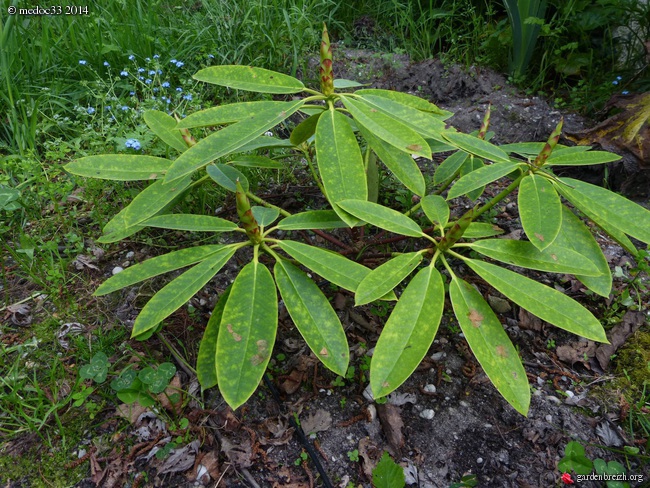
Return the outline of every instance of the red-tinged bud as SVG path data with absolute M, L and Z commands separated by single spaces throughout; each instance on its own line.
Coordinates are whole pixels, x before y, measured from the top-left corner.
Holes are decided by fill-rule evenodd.
M 489 104 L 485 115 L 483 120 L 478 134 L 478 138 L 484 140 L 489 127 L 490 118 L 491 114 L 491 104 Z
M 262 240 L 258 223 L 257 222 L 252 213 L 250 202 L 243 189 L 238 179 L 236 182 L 236 205 L 239 218 L 243 228 L 251 241 L 257 244 Z
M 180 132 L 184 140 L 188 147 L 190 147 L 194 146 L 197 142 L 195 138 L 190 134 L 189 129 L 185 128 L 186 129 L 180 129 Z
M 551 154 L 558 142 L 562 131 L 563 122 L 563 118 L 561 118 L 557 126 L 550 136 L 548 140 L 544 146 L 542 150 L 538 155 L 533 163 L 535 167 L 539 168 L 543 166 Z
M 334 92 L 334 88 L 333 84 L 334 78 L 332 66 L 333 64 L 332 50 L 327 29 L 325 24 L 323 24 L 322 40 L 320 50 L 320 67 L 319 71 L 320 77 L 321 91 L 324 95 L 329 96 Z
M 459 220 L 452 225 L 438 245 L 438 249 L 441 251 L 446 251 L 462 237 L 474 217 L 475 208 L 472 208 L 465 213 Z

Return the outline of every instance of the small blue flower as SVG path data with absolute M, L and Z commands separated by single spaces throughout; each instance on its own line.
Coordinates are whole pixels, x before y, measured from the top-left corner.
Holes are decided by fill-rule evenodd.
M 138 78 L 140 81 L 144 81 L 144 77 L 143 76 L 139 76 Z
M 106 105 L 108 106 L 105 106 L 105 110 L 111 110 L 112 107 L 110 105 Z
M 150 62 L 151 60 L 152 59 L 148 57 L 146 58 L 145 59 L 146 62 Z
M 109 67 L 111 65 L 106 61 L 104 61 L 103 64 L 105 67 Z
M 125 105 L 121 107 L 121 110 L 126 112 L 127 111 L 130 109 L 128 106 Z M 132 91 L 131 93 L 133 93 Z
M 156 93 L 160 90 L 159 89 L 158 87 L 154 87 L 153 90 L 154 93 Z
M 82 65 L 86 65 L 87 63 L 87 61 L 85 60 L 79 60 L 79 64 Z
M 616 79 L 620 81 L 621 79 L 622 81 L 622 77 L 621 76 L 617 76 Z
M 129 76 L 128 75 L 128 72 L 125 70 L 124 70 L 120 72 L 120 76 L 125 77 Z
M 152 82 L 152 80 L 150 79 L 146 79 L 145 82 L 147 84 L 151 84 Z
M 153 59 L 158 59 L 161 57 L 157 54 L 156 53 L 153 57 Z
M 623 96 L 624 95 L 628 95 L 629 93 L 629 91 L 625 90 L 621 92 Z
M 130 96 L 135 96 L 135 91 L 130 91 Z M 128 110 L 128 107 L 127 108 Z
M 175 59 L 171 59 L 170 62 L 172 64 L 176 64 L 177 62 L 177 60 Z
M 157 73 L 155 74 L 162 75 L 163 72 L 161 72 L 163 71 L 159 69 L 155 72 Z
M 193 99 L 192 95 L 188 93 L 189 94 L 187 94 L 182 97 L 186 100 L 191 101 Z
M 169 88 L 170 86 L 170 84 L 167 80 L 160 85 L 164 88 Z
M 88 107 L 87 109 L 87 113 L 90 115 L 94 114 L 95 112 L 95 108 L 91 107 Z
M 125 145 L 127 148 L 131 148 L 135 150 L 140 150 L 141 148 L 141 143 L 136 139 L 131 138 L 126 140 Z
M 214 59 L 216 57 L 212 54 L 208 54 L 208 56 L 210 59 Z
M 128 59 L 132 61 L 133 60 L 135 59 L 135 56 L 132 54 L 128 56 Z
M 616 80 L 615 80 L 611 83 L 614 85 L 618 85 L 619 82 Z
M 170 104 L 171 102 L 171 100 L 168 96 L 165 100 L 167 104 Z
M 151 70 L 147 73 L 151 76 L 155 75 L 156 73 L 156 71 L 155 70 Z
M 155 96 L 151 96 L 152 101 L 153 100 L 156 100 L 156 97 Z
M 181 87 L 177 87 L 176 90 L 177 92 L 181 93 L 183 91 Z
M 146 70 L 143 68 L 138 68 L 137 71 L 138 73 L 142 73 Z
M 179 68 L 185 65 L 184 64 L 184 63 L 180 61 L 179 60 L 176 64 L 177 67 Z

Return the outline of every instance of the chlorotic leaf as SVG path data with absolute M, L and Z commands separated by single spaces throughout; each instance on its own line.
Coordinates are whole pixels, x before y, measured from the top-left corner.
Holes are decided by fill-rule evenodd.
M 449 114 L 449 112 L 442 110 L 434 104 L 422 98 L 405 93 L 392 90 L 378 89 L 362 89 L 355 92 L 358 95 L 366 96 L 369 95 L 386 98 L 390 100 L 393 100 L 402 104 L 425 112 L 429 112 L 443 116 Z
M 419 237 L 424 234 L 417 223 L 408 217 L 394 210 L 376 203 L 359 200 L 343 200 L 337 203 L 342 209 L 354 216 L 364 221 L 381 228 L 395 233 L 408 236 Z
M 519 167 L 520 163 L 511 162 L 488 165 L 467 174 L 460 178 L 449 191 L 447 198 L 449 200 L 468 193 L 478 188 L 482 187 L 511 173 Z
M 552 153 L 551 157 L 546 161 L 545 166 L 572 166 L 585 165 L 602 164 L 620 160 L 622 157 L 616 154 L 604 151 L 589 151 L 585 152 L 581 151 L 569 152 L 566 151 L 561 154 Z M 583 146 L 574 146 L 578 148 Z
M 316 357 L 329 369 L 340 376 L 344 376 L 347 370 L 349 361 L 349 349 L 345 333 L 338 317 L 327 299 L 313 281 L 304 273 L 288 262 L 280 260 L 276 262 L 274 273 L 279 292 L 294 323 Z
M 442 278 L 439 272 L 432 266 L 428 266 L 418 272 L 405 289 L 384 327 L 375 348 L 371 364 L 370 382 L 374 398 L 383 397 L 396 389 L 413 373 L 426 354 L 433 341 L 438 329 L 443 312 L 445 292 Z
M 79 176 L 120 181 L 153 180 L 162 178 L 172 164 L 170 160 L 158 157 L 139 155 L 117 154 L 113 155 L 100 155 L 84 157 L 67 164 L 64 168 L 68 172 Z
M 543 320 L 570 332 L 595 341 L 607 342 L 605 332 L 599 321 L 586 309 L 576 301 L 556 290 L 519 274 L 496 265 L 476 260 L 466 259 L 465 261 L 469 267 L 501 293 L 517 304 Z
M 162 210 L 168 205 L 181 196 L 184 191 L 188 188 L 192 179 L 188 177 L 178 181 L 172 185 L 164 185 L 164 180 L 160 180 L 150 185 L 137 195 L 132 201 L 124 210 L 123 219 L 121 223 L 121 227 L 130 227 L 143 224 L 148 219 Z
M 496 163 L 511 163 L 506 153 L 497 146 L 479 138 L 471 135 L 458 132 L 445 131 L 443 136 L 449 143 L 469 153 Z
M 345 222 L 340 219 L 336 212 L 329 210 L 313 210 L 294 214 L 281 220 L 277 225 L 278 229 L 285 230 L 327 229 L 344 228 L 349 226 Z
M 468 152 L 458 150 L 444 160 L 436 169 L 434 176 L 434 184 L 441 184 L 448 180 L 458 173 L 469 156 Z
M 502 325 L 488 304 L 474 287 L 468 283 L 454 276 L 449 287 L 450 296 L 454 312 L 467 341 L 474 355 L 490 380 L 505 399 L 522 415 L 527 415 L 530 403 L 530 389 L 525 371 L 516 350 L 504 330 Z
M 509 264 L 526 268 L 556 273 L 581 274 L 591 276 L 597 276 L 601 273 L 594 264 L 578 252 L 565 248 L 553 245 L 540 252 L 531 242 L 506 239 L 485 239 L 468 244 L 472 249 L 493 259 Z
M 260 226 L 267 226 L 272 223 L 278 218 L 279 214 L 279 210 L 276 208 L 271 208 L 260 206 L 252 206 L 251 210 L 255 219 Z
M 193 77 L 196 80 L 231 88 L 256 92 L 261 93 L 284 94 L 290 94 L 302 92 L 305 87 L 301 81 L 293 77 L 277 72 L 261 68 L 237 65 L 223 65 L 205 68 L 196 73 Z
M 423 258 L 421 252 L 412 252 L 399 255 L 384 263 L 369 273 L 361 282 L 357 288 L 355 294 L 355 305 L 358 306 L 369 303 L 382 297 L 392 290 L 419 265 Z
M 147 110 L 144 114 L 144 120 L 148 127 L 164 142 L 178 151 L 182 152 L 186 150 L 188 146 L 177 127 L 177 123 L 175 119 L 164 112 L 156 110 Z
M 235 166 L 246 167 L 260 168 L 277 169 L 281 169 L 285 167 L 282 163 L 267 157 L 262 156 L 248 155 L 236 156 L 233 160 L 232 160 L 227 163 Z
M 142 263 L 136 264 L 109 278 L 95 291 L 94 296 L 101 296 L 145 280 L 204 260 L 213 254 L 223 249 L 224 245 L 204 245 L 183 249 L 148 259 Z
M 207 174 L 217 183 L 224 188 L 234 193 L 237 191 L 236 186 L 236 182 L 239 181 L 242 187 L 245 192 L 249 190 L 249 183 L 247 178 L 237 169 L 225 164 L 211 164 L 206 167 Z
M 217 378 L 220 391 L 224 399 L 234 410 L 247 401 L 257 388 L 270 359 L 276 336 L 278 320 L 278 304 L 276 288 L 270 272 L 263 264 L 255 261 L 244 266 L 234 282 L 223 312 L 218 335 L 216 355 Z
M 524 177 L 519 185 L 518 202 L 519 212 L 522 226 L 530 242 L 541 251 L 549 247 L 555 240 L 560 230 L 562 223 L 562 207 L 560 199 L 552 183 L 546 178 L 534 174 Z
M 340 210 L 336 204 L 342 200 L 349 199 L 367 200 L 367 186 L 365 170 L 360 149 L 353 131 L 348 122 L 347 117 L 334 110 L 329 110 L 320 116 L 317 124 L 315 144 L 319 170 L 327 198 L 340 218 L 351 226 L 355 225 L 358 221 L 345 212 Z
M 444 228 L 449 221 L 450 211 L 449 207 L 444 198 L 438 195 L 428 195 L 421 199 L 421 203 L 422 209 L 427 217 L 432 223 L 436 223 Z
M 236 230 L 239 227 L 234 223 L 227 220 L 216 217 L 204 215 L 186 214 L 167 214 L 153 217 L 143 222 L 145 226 L 187 231 L 204 232 L 224 232 Z
M 480 238 L 491 237 L 497 235 L 503 234 L 504 230 L 494 224 L 490 224 L 481 222 L 471 222 L 463 234 L 463 238 Z
M 203 391 L 217 385 L 216 360 L 216 353 L 219 328 L 222 318 L 224 309 L 232 288 L 232 284 L 221 294 L 209 320 L 199 347 L 196 370 L 197 374 L 197 378 Z
M 262 110 L 277 109 L 281 110 L 286 107 L 286 103 L 281 101 L 253 101 L 251 102 L 243 102 L 221 105 L 198 111 L 191 114 L 178 122 L 177 128 L 190 128 L 220 126 L 242 121 L 249 117 L 252 113 L 256 113 Z
M 306 119 L 299 123 L 293 130 L 290 136 L 291 143 L 297 146 L 301 144 L 311 138 L 315 133 L 318 121 L 323 112 L 322 111 L 318 113 L 310 116 Z
M 140 336 L 157 325 L 188 301 L 196 293 L 222 268 L 235 252 L 236 248 L 228 246 L 218 251 L 180 276 L 169 283 L 153 296 L 141 311 L 135 321 L 132 333 L 132 337 Z

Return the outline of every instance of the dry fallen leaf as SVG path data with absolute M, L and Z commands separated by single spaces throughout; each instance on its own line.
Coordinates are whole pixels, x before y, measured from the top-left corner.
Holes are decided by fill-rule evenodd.
M 173 449 L 158 471 L 158 474 L 162 474 L 176 472 L 182 472 L 186 471 L 194 466 L 195 459 L 201 442 L 197 439 L 180 449 Z
M 399 455 L 401 448 L 404 444 L 404 437 L 402 431 L 404 424 L 400 414 L 400 410 L 397 406 L 387 403 L 386 404 L 377 404 L 377 411 L 384 434 L 388 442 L 391 451 L 390 454 L 394 457 Z
M 623 345 L 627 339 L 638 330 L 640 326 L 646 322 L 646 318 L 645 313 L 633 311 L 628 311 L 623 317 L 621 322 L 612 328 L 607 335 L 610 344 L 602 344 L 596 351 L 596 358 L 602 369 L 606 370 L 609 365 L 610 359 L 617 349 Z
M 309 415 L 305 420 L 301 420 L 301 426 L 305 434 L 309 435 L 311 434 L 328 430 L 332 424 L 331 414 L 327 411 L 322 409 L 317 409 L 314 413 Z

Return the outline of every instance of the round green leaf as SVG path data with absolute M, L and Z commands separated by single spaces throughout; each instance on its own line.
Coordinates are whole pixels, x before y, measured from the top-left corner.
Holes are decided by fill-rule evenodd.
M 245 192 L 249 190 L 249 183 L 246 177 L 239 171 L 231 166 L 223 164 L 211 164 L 206 167 L 206 171 L 209 176 L 222 187 L 232 192 L 236 192 L 236 183 L 238 179 Z
M 421 199 L 421 205 L 424 212 L 427 217 L 432 223 L 436 223 L 444 228 L 448 222 L 450 214 L 450 210 L 448 205 L 444 198 L 438 195 L 428 195 Z

